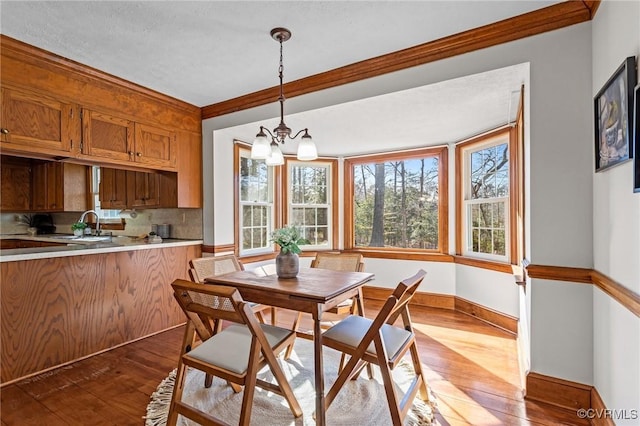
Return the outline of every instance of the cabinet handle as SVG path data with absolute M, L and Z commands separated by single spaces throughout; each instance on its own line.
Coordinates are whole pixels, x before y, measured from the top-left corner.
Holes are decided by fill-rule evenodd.
M 1 134 L 5 134 L 5 135 L 10 133 L 9 129 L 5 128 L 1 128 L 0 131 Z
M 143 155 L 139 152 L 138 152 L 135 154 L 139 157 L 140 157 Z
M 132 156 L 134 153 L 132 151 L 128 151 L 128 155 Z

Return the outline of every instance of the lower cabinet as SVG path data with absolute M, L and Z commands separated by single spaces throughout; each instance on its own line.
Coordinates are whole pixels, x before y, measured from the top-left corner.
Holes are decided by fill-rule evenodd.
M 82 358 L 167 329 L 185 322 L 185 318 L 174 298 L 171 283 L 177 278 L 188 279 L 187 266 L 189 259 L 201 256 L 201 248 L 198 244 L 189 246 L 159 247 L 120 252 L 107 252 L 98 254 L 4 262 L 0 263 L 0 301 L 2 314 L 0 383 L 5 383 Z

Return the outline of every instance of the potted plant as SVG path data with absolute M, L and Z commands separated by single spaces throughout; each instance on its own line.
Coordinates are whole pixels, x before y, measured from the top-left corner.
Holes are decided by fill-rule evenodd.
M 84 222 L 76 222 L 71 225 L 71 228 L 75 236 L 83 236 L 85 231 L 84 231 L 87 226 L 88 225 Z
M 274 230 L 270 240 L 280 246 L 280 252 L 276 257 L 276 273 L 281 278 L 295 278 L 299 270 L 299 261 L 298 254 L 301 253 L 300 245 L 309 244 L 309 240 L 302 237 L 298 228 L 294 226 L 285 225 L 285 227 Z

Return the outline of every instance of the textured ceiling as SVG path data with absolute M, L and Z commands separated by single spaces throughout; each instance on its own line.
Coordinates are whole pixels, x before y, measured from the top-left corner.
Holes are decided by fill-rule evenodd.
M 290 1 L 281 2 L 265 1 L 124 1 L 1 1 L 1 33 L 198 106 L 204 106 L 277 85 L 278 44 L 268 36 L 271 28 L 282 26 L 289 28 L 294 35 L 284 46 L 285 82 L 416 45 L 543 7 L 557 2 L 533 1 Z
M 288 27 L 294 35 L 284 45 L 284 65 L 285 83 L 359 61 L 420 44 L 557 3 L 545 1 L 286 1 L 198 1 L 0 1 L 1 33 L 198 106 L 204 106 L 277 85 L 279 46 L 268 34 L 273 27 Z M 308 126 L 321 155 L 342 155 L 454 142 L 504 124 L 515 113 L 516 93 L 522 84 L 528 82 L 529 64 L 517 64 L 511 67 L 422 87 L 287 116 L 286 122 L 294 131 Z M 277 125 L 277 119 L 228 128 L 220 134 L 251 142 L 260 123 L 272 128 Z M 284 146 L 284 152 L 295 152 L 297 142 Z M 278 114 L 275 98 L 272 112 Z M 245 123 L 254 119 L 235 121 Z

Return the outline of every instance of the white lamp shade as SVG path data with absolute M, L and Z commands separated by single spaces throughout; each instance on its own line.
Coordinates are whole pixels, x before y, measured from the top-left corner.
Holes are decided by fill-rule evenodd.
M 314 160 L 318 158 L 317 150 L 315 145 L 311 138 L 312 137 L 303 137 L 300 142 L 298 147 L 297 156 L 297 160 L 307 161 Z
M 280 149 L 276 143 L 272 143 L 270 149 L 271 149 L 270 154 L 266 159 L 267 166 L 276 166 L 284 164 L 284 158 L 282 153 Z
M 271 149 L 267 140 L 266 136 L 257 136 L 252 146 L 251 153 L 251 159 L 266 159 L 271 153 Z

